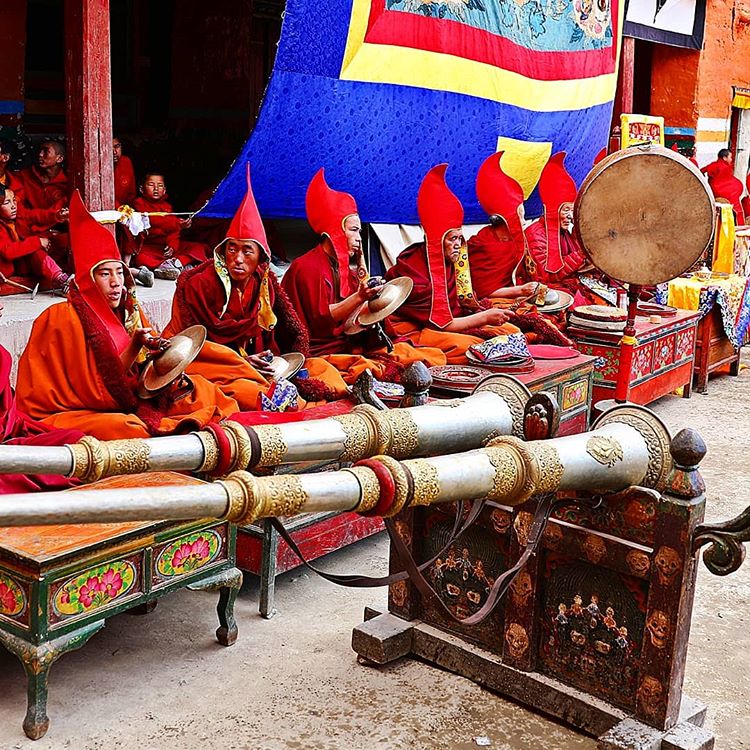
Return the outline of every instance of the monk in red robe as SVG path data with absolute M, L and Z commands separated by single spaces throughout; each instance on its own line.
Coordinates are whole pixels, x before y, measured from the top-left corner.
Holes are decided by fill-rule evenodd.
M 477 175 L 476 190 L 480 204 L 490 217 L 490 224 L 469 240 L 467 246 L 472 291 L 479 300 L 491 298 L 513 300 L 533 294 L 537 285 L 533 282 L 521 283 L 525 273 L 526 244 L 523 228 L 524 204 L 524 193 L 519 183 L 503 171 L 501 163 L 503 152 L 490 155 L 481 166 Z
M 167 197 L 165 181 L 163 175 L 153 172 L 146 174 L 140 188 L 141 194 L 134 200 L 134 207 L 137 211 L 149 213 L 150 229 L 140 239 L 140 244 L 135 261 L 136 265 L 143 265 L 153 270 L 156 277 L 173 280 L 177 278 L 182 268 L 200 264 L 206 260 L 208 248 L 201 243 L 187 241 L 181 238 L 181 231 L 190 227 L 190 219 L 184 219 L 170 215 L 166 216 L 152 215 L 156 213 L 172 214 L 173 208 Z
M 397 380 L 404 367 L 419 360 L 429 366 L 445 364 L 445 355 L 433 348 L 416 348 L 406 341 L 398 341 L 391 351 L 365 333 L 351 336 L 344 333 L 346 320 L 365 302 L 375 297 L 382 289 L 382 285 L 368 286 L 368 274 L 362 253 L 361 224 L 356 203 L 352 195 L 329 188 L 322 168 L 312 179 L 306 195 L 306 207 L 308 220 L 313 230 L 324 236 L 320 244 L 292 262 L 283 279 L 282 286 L 310 333 L 310 350 L 312 355 L 323 357 L 342 373 L 345 381 L 350 384 L 366 369 L 370 369 L 375 377 L 384 380 Z
M 528 270 L 533 280 L 541 282 L 550 288 L 561 289 L 575 295 L 579 288 L 577 275 L 588 263 L 572 232 L 573 220 L 573 206 L 578 191 L 575 183 L 564 167 L 565 152 L 559 152 L 551 157 L 542 171 L 539 183 L 539 191 L 544 207 L 544 215 L 532 223 L 525 232 L 529 254 Z
M 0 186 L 14 190 L 18 199 L 18 193 L 22 188 L 21 183 L 17 176 L 9 169 L 10 162 L 15 152 L 15 146 L 11 141 L 0 139 Z
M 37 164 L 15 173 L 14 177 L 21 184 L 18 191 L 19 213 L 31 232 L 46 231 L 56 224 L 66 220 L 69 185 L 63 166 L 65 158 L 65 147 L 61 142 L 52 140 L 41 143 Z
M 252 193 L 248 164 L 247 192 L 221 243 L 215 248 L 213 259 L 183 273 L 178 279 L 172 309 L 172 318 L 165 332 L 170 336 L 191 325 L 200 324 L 207 328 L 209 342 L 213 342 L 210 359 L 202 352 L 187 371 L 197 372 L 221 387 L 223 391 L 235 398 L 243 409 L 256 409 L 259 394 L 268 390 L 273 374 L 266 357 L 294 351 L 308 356 L 310 347 L 309 334 L 269 266 L 270 254 L 263 224 Z M 296 379 L 295 384 L 302 396 L 310 401 L 331 400 L 345 396 L 349 390 L 339 372 L 322 358 L 307 358 L 304 365 L 310 377 Z M 227 374 L 235 373 L 243 368 L 248 371 L 240 388 L 234 379 L 227 380 Z
M 131 159 L 122 153 L 122 142 L 116 135 L 113 139 L 114 190 L 115 194 L 115 203 L 116 207 L 127 205 L 132 206 L 137 196 L 137 188 L 135 174 Z
M 729 149 L 721 149 L 718 153 L 716 160 L 706 166 L 701 170 L 707 178 L 712 191 L 716 198 L 723 198 L 731 203 L 736 216 L 736 223 L 741 224 L 745 223 L 744 211 L 741 200 L 744 189 L 742 182 L 734 176 L 733 165 L 733 155 Z
M 63 287 L 68 283 L 68 276 L 47 253 L 51 241 L 46 237 L 34 235 L 26 236 L 22 226 L 17 223 L 17 206 L 14 190 L 0 186 L 0 275 L 31 287 L 38 283 L 46 288 Z M 1 281 L 0 286 L 0 294 L 19 294 L 19 288 Z
M 455 264 L 465 244 L 462 232 L 463 206 L 444 181 L 447 164 L 440 164 L 428 172 L 420 187 L 417 199 L 418 212 L 425 232 L 426 242 L 412 245 L 401 253 L 396 263 L 386 274 L 387 279 L 407 277 L 412 279 L 414 286 L 409 298 L 394 314 L 394 328 L 401 335 L 407 336 L 417 344 L 439 348 L 446 355 L 448 363 L 467 364 L 466 351 L 472 345 L 501 334 L 520 332 L 518 328 L 507 323 L 508 313 L 496 308 L 490 308 L 466 315 L 459 301 L 456 286 Z
M 123 266 L 113 236 L 89 214 L 76 191 L 71 200 L 71 239 L 76 273 L 66 301 L 47 308 L 35 321 L 28 344 L 19 361 L 17 396 L 19 407 L 31 417 L 53 428 L 76 428 L 101 439 L 144 437 L 190 431 L 239 412 L 238 404 L 213 384 L 196 375 L 191 376 L 191 388 L 178 394 L 170 392 L 147 400 L 138 396 L 139 368 L 150 352 L 163 350 L 165 341 L 152 335 L 150 327 L 138 305 L 129 271 Z

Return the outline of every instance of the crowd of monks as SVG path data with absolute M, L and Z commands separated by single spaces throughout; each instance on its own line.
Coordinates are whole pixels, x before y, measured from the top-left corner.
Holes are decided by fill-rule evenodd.
M 490 223 L 467 243 L 463 235 L 463 206 L 446 182 L 447 164 L 435 166 L 424 178 L 416 202 L 426 239 L 405 249 L 383 278 L 370 276 L 363 251 L 362 226 L 354 196 L 329 187 L 322 168 L 313 177 L 306 194 L 307 219 L 320 238 L 319 244 L 293 261 L 280 282 L 271 268 L 271 251 L 251 187 L 248 167 L 246 194 L 225 235 L 209 255 L 180 241 L 181 220 L 169 215 L 170 225 L 155 223 L 135 255 L 90 214 L 76 191 L 67 203 L 58 167 L 65 155 L 53 141 L 42 146 L 38 164 L 22 177 L 2 172 L 0 185 L 18 208 L 6 223 L 33 223 L 44 232 L 63 221 L 73 275 L 50 266 L 53 280 L 67 284 L 67 299 L 44 310 L 36 320 L 18 368 L 16 403 L 7 382 L 9 364 L 3 359 L 6 408 L 5 439 L 73 442 L 82 432 L 103 439 L 144 437 L 192 431 L 229 417 L 249 425 L 264 417 L 273 420 L 308 418 L 349 409 L 349 387 L 367 369 L 379 380 L 398 382 L 406 366 L 418 361 L 428 366 L 465 362 L 468 347 L 499 335 L 522 331 L 531 342 L 570 344 L 556 322 L 539 314 L 533 301 L 539 280 L 551 288 L 580 293 L 576 279 L 586 262 L 570 230 L 576 186 L 564 167 L 564 154 L 553 155 L 541 173 L 539 187 L 545 213 L 524 229 L 524 193 L 517 181 L 503 171 L 500 153 L 489 156 L 477 175 L 477 195 Z M 138 302 L 131 259 L 156 268 L 169 258 L 180 261 L 170 321 L 162 333 L 153 329 Z M 198 323 L 206 328 L 207 340 L 182 377 L 154 392 L 144 392 L 139 378 L 146 364 L 169 346 L 168 337 Z M 117 200 L 139 207 L 142 200 L 170 215 L 162 175 L 146 174 L 138 197 L 133 169 L 115 141 Z M 406 301 L 379 325 L 347 330 L 347 322 L 381 293 L 387 280 L 408 277 L 413 287 Z M 273 399 L 279 385 L 269 362 L 272 356 L 290 352 L 304 354 L 304 367 L 282 404 Z M 41 240 L 24 256 L 41 267 L 54 261 L 52 251 Z M 49 187 L 47 214 L 33 213 L 28 197 Z M 50 478 L 20 477 L 18 482 L 44 487 Z

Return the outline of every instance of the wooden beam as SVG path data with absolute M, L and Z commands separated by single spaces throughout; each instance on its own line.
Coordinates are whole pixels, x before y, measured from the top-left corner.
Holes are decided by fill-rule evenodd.
M 65 37 L 66 119 L 68 152 L 67 169 L 72 188 L 79 189 L 89 210 L 114 209 L 114 186 L 113 169 L 109 0 L 65 0 Z

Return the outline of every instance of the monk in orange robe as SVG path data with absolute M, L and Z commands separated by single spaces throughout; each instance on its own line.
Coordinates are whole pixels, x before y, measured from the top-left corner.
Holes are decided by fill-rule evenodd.
M 572 233 L 573 217 L 573 206 L 577 193 L 576 185 L 564 166 L 565 152 L 559 152 L 551 157 L 542 171 L 539 183 L 539 191 L 544 207 L 544 214 L 527 228 L 525 232 L 530 261 L 528 267 L 532 278 L 552 288 L 561 289 L 575 295 L 579 290 L 578 274 L 587 264 L 587 260 Z
M 165 331 L 171 335 L 191 325 L 200 324 L 207 328 L 208 340 L 216 345 L 201 353 L 188 370 L 202 375 L 220 386 L 224 392 L 235 398 L 243 409 L 255 409 L 260 393 L 268 391 L 273 373 L 265 357 L 292 351 L 307 355 L 309 351 L 309 334 L 269 266 L 270 256 L 265 230 L 252 193 L 248 164 L 247 192 L 222 241 L 215 249 L 213 259 L 181 274 L 178 279 L 172 309 L 172 318 Z M 309 377 L 294 380 L 298 391 L 309 401 L 333 400 L 347 395 L 348 388 L 339 372 L 322 358 L 309 358 L 304 362 Z M 245 376 L 238 379 L 235 375 L 244 371 Z
M 425 232 L 426 242 L 412 245 L 401 253 L 396 263 L 386 274 L 387 280 L 403 276 L 413 279 L 414 286 L 409 298 L 394 314 L 394 327 L 399 334 L 407 336 L 419 345 L 436 347 L 445 353 L 449 364 L 467 364 L 466 351 L 472 345 L 497 335 L 520 332 L 517 327 L 507 323 L 508 313 L 495 307 L 466 315 L 457 298 L 455 265 L 465 244 L 462 232 L 463 208 L 459 200 L 445 182 L 446 163 L 430 169 L 421 184 L 417 199 L 418 212 Z
M 212 384 L 198 376 L 192 376 L 192 389 L 180 398 L 169 394 L 145 401 L 137 393 L 138 368 L 149 350 L 163 350 L 163 340 L 151 335 L 149 325 L 138 306 L 130 273 L 123 265 L 113 236 L 89 214 L 77 192 L 70 201 L 70 224 L 75 273 L 67 301 L 47 308 L 35 321 L 28 344 L 19 361 L 17 396 L 19 407 L 32 418 L 52 428 L 75 428 L 101 439 L 144 437 L 190 431 L 238 412 L 238 404 Z
M 322 168 L 312 179 L 306 195 L 306 211 L 311 228 L 324 237 L 320 244 L 292 262 L 283 279 L 282 286 L 310 333 L 310 351 L 314 357 L 323 357 L 341 373 L 345 381 L 350 384 L 366 369 L 370 369 L 375 377 L 382 380 L 398 380 L 403 369 L 409 364 L 420 361 L 429 366 L 445 364 L 445 355 L 433 348 L 415 347 L 405 340 L 396 342 L 391 352 L 368 332 L 351 336 L 344 333 L 346 320 L 365 302 L 375 297 L 382 289 L 381 285 L 367 286 L 368 274 L 362 254 L 361 224 L 356 203 L 352 195 L 329 188 Z
M 7 445 L 58 446 L 77 442 L 84 434 L 77 429 L 51 429 L 25 415 L 18 409 L 10 381 L 12 357 L 6 349 L 0 346 L 0 443 Z M 3 474 L 0 477 L 0 494 L 46 490 L 59 490 L 78 484 L 78 480 L 54 475 Z

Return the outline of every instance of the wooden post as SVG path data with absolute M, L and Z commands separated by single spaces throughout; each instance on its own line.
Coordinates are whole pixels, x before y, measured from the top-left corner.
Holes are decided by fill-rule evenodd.
M 79 189 L 89 210 L 114 209 L 114 182 L 113 171 L 109 0 L 65 0 L 65 37 L 66 117 L 68 150 L 67 169 L 71 187 Z
M 0 67 L 0 125 L 19 125 L 24 109 L 24 94 L 27 4 L 23 1 L 14 3 L 0 3 L 0 27 L 3 31 L 3 63 Z
M 620 61 L 621 71 L 621 96 L 619 104 L 620 113 L 632 113 L 634 97 L 634 75 L 635 53 L 635 38 L 624 36 L 622 40 L 621 57 Z

